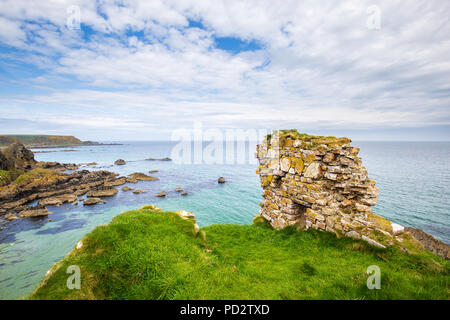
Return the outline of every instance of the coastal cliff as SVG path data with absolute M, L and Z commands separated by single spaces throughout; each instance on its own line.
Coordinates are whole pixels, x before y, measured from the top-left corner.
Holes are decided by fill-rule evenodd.
M 405 228 L 373 213 L 371 207 L 377 204 L 378 192 L 375 181 L 370 179 L 367 170 L 362 164 L 362 159 L 358 156 L 359 148 L 351 146 L 351 140 L 347 138 L 326 137 L 301 134 L 296 130 L 281 130 L 267 136 L 261 145 L 257 145 L 257 157 L 260 163 L 258 170 L 260 177 L 264 200 L 261 204 L 260 214 L 275 228 L 280 229 L 293 224 L 303 229 L 312 228 L 357 239 L 361 239 L 372 245 L 382 248 L 403 242 L 405 237 L 413 237 L 419 247 L 419 242 L 427 249 L 446 259 L 450 259 L 449 246 L 429 235 L 417 237 L 418 232 L 405 232 Z
M 28 147 L 47 146 L 66 146 L 83 145 L 83 141 L 73 136 L 46 135 L 0 135 L 0 147 L 8 146 L 15 143 L 20 143 Z

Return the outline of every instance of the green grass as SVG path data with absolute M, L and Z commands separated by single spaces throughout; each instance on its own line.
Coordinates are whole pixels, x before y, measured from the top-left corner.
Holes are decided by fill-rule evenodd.
M 3 186 L 12 182 L 20 176 L 23 172 L 19 170 L 0 170 L 0 187 Z
M 315 147 L 320 144 L 329 145 L 341 145 L 350 143 L 352 141 L 348 138 L 339 138 L 332 136 L 319 136 L 311 135 L 304 133 L 300 133 L 295 129 L 288 130 L 277 130 L 272 134 L 268 134 L 265 139 L 269 142 L 272 137 L 272 135 L 278 133 L 280 140 L 290 139 L 295 140 L 301 140 L 304 142 L 309 142 L 310 147 Z
M 374 248 L 363 242 L 346 238 L 338 239 L 332 234 L 311 230 L 302 233 L 292 228 L 274 230 L 261 220 L 253 225 L 214 225 L 202 228 L 200 234 L 195 235 L 193 222 L 181 219 L 176 213 L 166 212 L 159 213 L 149 210 L 136 210 L 116 216 L 108 226 L 100 226 L 83 238 L 83 248 L 74 251 L 53 267 L 51 273 L 29 298 L 34 299 L 450 299 L 449 283 L 450 273 L 449 263 L 429 253 L 407 254 L 394 247 L 383 249 Z M 78 265 L 81 269 L 81 290 L 70 290 L 66 288 L 67 268 L 71 265 Z M 367 277 L 366 270 L 372 264 L 381 268 L 381 290 L 369 290 L 366 286 Z
M 36 168 L 20 175 L 13 181 L 17 184 L 26 184 L 33 180 L 46 178 L 54 176 L 58 176 L 58 173 L 53 170 L 49 169 L 40 168 Z

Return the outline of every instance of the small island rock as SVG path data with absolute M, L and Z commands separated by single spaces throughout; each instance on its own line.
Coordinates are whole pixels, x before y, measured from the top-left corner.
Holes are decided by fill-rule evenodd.
M 140 172 L 136 172 L 129 175 L 129 178 L 137 180 L 146 181 L 154 181 L 159 180 L 159 178 L 146 175 L 146 174 Z
M 109 189 L 93 190 L 88 192 L 87 195 L 89 197 L 108 197 L 113 196 L 118 193 L 118 190 L 115 188 L 107 188 Z
M 38 217 L 46 216 L 52 213 L 45 208 L 30 208 L 19 213 L 19 217 L 23 218 Z
M 126 163 L 126 161 L 122 159 L 119 159 L 115 161 L 114 164 L 117 165 L 125 165 Z
M 86 200 L 82 203 L 85 205 L 94 205 L 99 203 L 103 201 L 99 198 L 90 198 Z
M 133 193 L 136 194 L 145 193 L 148 191 L 144 190 L 134 190 Z

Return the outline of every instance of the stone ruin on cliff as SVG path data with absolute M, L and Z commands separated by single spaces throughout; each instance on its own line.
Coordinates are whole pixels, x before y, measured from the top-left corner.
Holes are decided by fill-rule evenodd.
M 312 228 L 317 229 L 364 240 L 376 246 L 381 247 L 391 243 L 396 234 L 402 232 L 403 228 L 373 213 L 370 208 L 377 203 L 378 193 L 375 181 L 369 178 L 367 169 L 362 165 L 362 160 L 358 157 L 359 149 L 350 145 L 351 140 L 347 138 L 312 136 L 305 134 L 300 134 L 295 130 L 276 131 L 257 146 L 257 157 L 260 163 L 258 171 L 263 189 L 263 196 L 264 200 L 261 204 L 260 214 L 275 228 L 283 228 L 290 225 L 297 225 L 302 228 Z

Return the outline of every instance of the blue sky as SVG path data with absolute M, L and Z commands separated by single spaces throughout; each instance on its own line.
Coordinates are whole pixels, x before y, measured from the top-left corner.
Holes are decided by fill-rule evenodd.
M 136 1 L 44 1 L 0 0 L 0 133 L 57 134 L 74 135 L 84 140 L 150 140 L 169 139 L 174 130 L 193 127 L 195 121 L 201 121 L 204 129 L 266 129 L 297 128 L 303 132 L 350 137 L 355 140 L 450 140 L 450 29 L 448 22 L 450 3 L 439 1 L 412 1 L 405 5 L 403 1 L 223 1 Z

